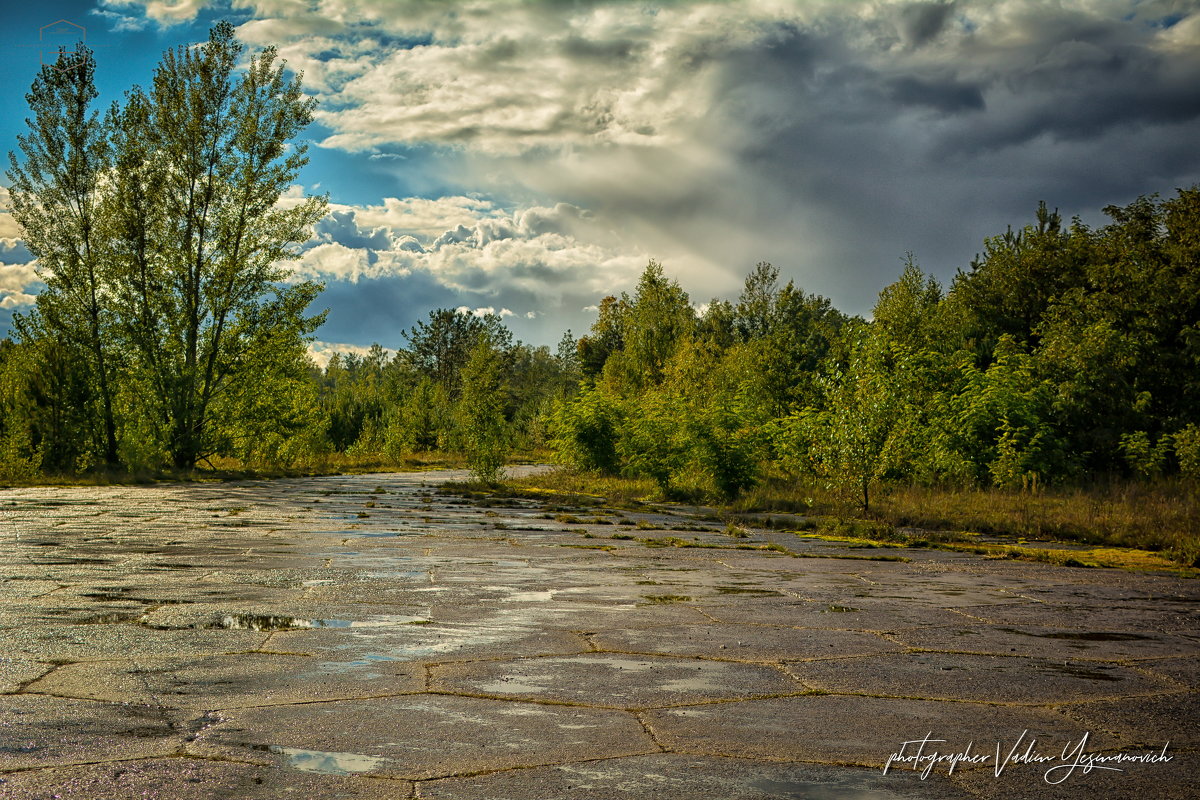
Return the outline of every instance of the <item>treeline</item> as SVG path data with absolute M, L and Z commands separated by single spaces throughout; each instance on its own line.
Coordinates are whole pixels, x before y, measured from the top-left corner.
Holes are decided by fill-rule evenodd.
M 777 269 L 759 263 L 736 302 L 714 301 L 697 316 L 686 293 L 651 262 L 633 295 L 604 298 L 596 324 L 577 346 L 583 377 L 578 394 L 555 407 L 550 428 L 562 460 L 578 469 L 652 477 L 666 493 L 699 492 L 731 498 L 768 474 L 820 481 L 866 508 L 874 486 L 893 481 L 940 485 L 1026 487 L 1115 476 L 1151 477 L 1173 473 L 1200 477 L 1200 191 L 1192 188 L 1167 201 L 1147 196 L 1126 207 L 1105 208 L 1112 222 L 1095 230 L 1040 206 L 1034 223 L 987 240 L 985 251 L 944 290 L 909 258 L 898 281 L 882 290 L 870 321 L 847 316 L 791 284 L 779 286 Z
M 325 434 L 312 456 L 340 453 L 362 457 L 380 457 L 395 464 L 416 453 L 447 452 L 463 454 L 472 470 L 483 479 L 493 480 L 513 450 L 528 452 L 546 446 L 548 421 L 555 403 L 574 393 L 578 379 L 573 341 L 568 331 L 555 354 L 544 346 L 533 346 L 516 341 L 498 315 L 478 316 L 465 310 L 436 309 L 407 332 L 401 347 L 391 356 L 377 343 L 366 355 L 334 354 L 325 369 L 311 371 L 320 412 L 311 420 L 312 430 Z
M 297 356 L 299 310 L 275 332 L 287 341 L 265 352 L 285 355 L 241 389 L 215 398 L 199 459 L 219 456 L 267 468 L 314 463 L 338 454 L 393 463 L 429 450 L 462 453 L 479 476 L 493 480 L 510 453 L 551 447 L 562 462 L 579 470 L 653 478 L 667 496 L 731 498 L 768 476 L 822 483 L 866 507 L 876 486 L 896 481 L 930 485 L 1026 487 L 1106 477 L 1200 476 L 1200 188 L 1167 199 L 1143 198 L 1127 207 L 1105 209 L 1112 222 L 1095 230 L 1040 206 L 1033 224 L 987 240 L 984 252 L 944 290 L 908 257 L 899 279 L 881 292 L 870 321 L 840 313 L 825 298 L 805 293 L 764 262 L 751 272 L 737 301 L 713 300 L 699 313 L 686 292 L 651 261 L 633 294 L 601 299 L 597 321 L 578 342 L 567 332 L 555 352 L 516 341 L 499 317 L 441 308 L 408 330 L 393 355 L 377 344 L 366 356 L 335 354 L 323 370 Z M 94 363 L 53 336 L 30 335 L 37 313 L 23 322 L 22 341 L 0 344 L 0 468 L 10 475 L 81 471 L 105 464 L 106 429 Z M 127 469 L 155 469 L 174 464 L 161 432 L 125 412 L 145 385 L 136 373 L 113 372 L 119 463 Z M 53 291 L 39 298 L 38 314 L 57 308 Z M 246 354 L 247 364 L 266 364 L 265 356 Z

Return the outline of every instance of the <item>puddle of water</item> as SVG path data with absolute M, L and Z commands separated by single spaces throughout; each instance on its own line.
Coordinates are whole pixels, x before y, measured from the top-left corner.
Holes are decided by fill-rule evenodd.
M 716 586 L 716 591 L 721 594 L 731 594 L 761 596 L 784 596 L 780 591 L 753 588 L 746 588 L 722 586 Z
M 124 602 L 137 603 L 145 605 L 176 605 L 189 604 L 196 601 L 172 598 L 150 598 L 131 596 L 126 594 L 110 592 L 101 592 L 99 593 L 85 593 L 80 597 L 106 602 Z
M 831 604 L 827 609 L 823 609 L 821 613 L 851 613 L 860 611 L 860 609 L 854 607 Z
M 209 629 L 249 630 L 260 631 L 284 631 L 327 628 L 338 629 L 388 628 L 403 625 L 428 623 L 426 619 L 419 617 L 387 615 L 367 618 L 363 620 L 321 619 L 306 619 L 283 615 L 231 614 L 223 616 L 220 620 L 209 625 Z
M 208 626 L 212 629 L 246 630 L 263 631 L 281 631 L 314 628 L 313 620 L 299 619 L 291 616 L 275 615 L 235 614 L 224 616 L 218 621 Z
M 391 662 L 402 660 L 385 654 L 371 653 L 363 655 L 356 660 L 340 662 L 323 662 L 318 666 L 321 670 L 329 672 L 343 672 L 350 669 L 367 666 L 380 663 Z
M 351 753 L 315 751 L 271 745 L 267 749 L 271 752 L 285 756 L 287 760 L 287 766 L 298 770 L 323 774 L 344 775 L 371 772 L 383 764 L 385 759 L 381 757 Z
M 142 619 L 142 615 L 138 614 L 127 614 L 115 613 L 105 613 L 99 614 L 80 620 L 78 624 L 113 624 L 132 623 L 137 622 Z
M 544 591 L 525 591 L 512 593 L 507 596 L 502 598 L 502 602 L 546 602 L 551 601 L 555 592 L 552 590 Z M 500 587 L 485 587 L 488 588 L 502 588 Z

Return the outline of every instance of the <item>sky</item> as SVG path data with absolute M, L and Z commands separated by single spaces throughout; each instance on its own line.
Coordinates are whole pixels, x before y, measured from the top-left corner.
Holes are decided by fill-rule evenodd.
M 15 150 L 28 111 L 24 96 L 42 58 L 52 59 L 55 42 L 82 39 L 95 50 L 102 108 L 135 84 L 147 85 L 163 50 L 205 40 L 213 22 L 228 19 L 250 49 L 274 45 L 320 105 L 303 135 L 311 156 L 288 195 L 328 194 L 330 209 L 288 268 L 327 287 L 313 308 L 330 310 L 312 348 L 320 360 L 334 350 L 404 346 L 403 332 L 438 306 L 501 314 L 519 339 L 552 346 L 566 329 L 585 334 L 602 296 L 633 290 L 648 259 L 658 260 L 699 306 L 715 297 L 735 299 L 750 268 L 767 260 L 805 291 L 826 296 L 842 311 L 868 316 L 880 290 L 899 276 L 906 252 L 945 285 L 983 249 L 985 238 L 1032 222 L 1039 201 L 1092 225 L 1104 224 L 1101 208 L 1200 184 L 1200 0 L 747 0 L 743 2 L 567 0 L 52 0 L 4 6 L 0 48 L 0 150 Z M 39 288 L 35 265 L 7 208 L 7 178 L 0 178 L 0 336 L 14 313 L 29 309 Z

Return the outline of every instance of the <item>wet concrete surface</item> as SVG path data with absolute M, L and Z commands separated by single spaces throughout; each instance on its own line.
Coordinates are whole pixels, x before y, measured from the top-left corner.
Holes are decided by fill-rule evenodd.
M 1163 575 L 1018 563 L 942 551 L 859 548 L 755 527 L 736 537 L 687 508 L 577 508 L 557 497 L 488 503 L 438 492 L 437 485 L 459 473 L 416 473 L 140 487 L 26 488 L 0 491 L 0 798 L 493 798 L 900 800 L 904 798 L 1198 796 L 1200 589 L 1196 581 Z

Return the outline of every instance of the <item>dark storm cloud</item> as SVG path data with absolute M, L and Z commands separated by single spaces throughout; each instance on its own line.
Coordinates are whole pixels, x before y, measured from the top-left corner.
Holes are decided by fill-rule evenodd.
M 925 106 L 941 112 L 950 113 L 966 110 L 979 110 L 985 107 L 982 91 L 978 86 L 951 81 L 930 80 L 907 76 L 887 81 L 889 97 L 900 106 Z
M 331 281 L 313 307 L 330 309 L 327 318 L 317 335 L 323 340 L 333 342 L 378 343 L 393 349 L 403 346 L 404 341 L 397 335 L 425 317 L 430 309 L 442 307 L 457 307 L 463 303 L 461 294 L 442 286 L 427 273 L 414 273 L 408 276 L 365 279 L 352 283 Z
M 899 11 L 900 30 L 905 42 L 912 47 L 919 47 L 937 37 L 942 31 L 955 7 L 954 2 L 920 2 L 902 6 Z
M 420 239 L 430 252 L 419 261 L 392 256 L 397 268 L 419 268 L 478 299 L 466 305 L 501 305 L 540 285 L 543 305 L 576 328 L 565 306 L 585 295 L 630 288 L 629 257 L 638 252 L 658 256 L 697 298 L 735 294 L 746 270 L 762 258 L 853 312 L 868 313 L 880 288 L 894 277 L 906 250 L 945 281 L 968 263 L 987 237 L 1030 220 L 1039 199 L 1095 222 L 1102 206 L 1200 181 L 1200 9 L 1192 2 L 959 0 L 954 2 L 666 3 L 653 7 L 617 2 L 556 4 L 490 3 L 475 15 L 453 15 L 437 5 L 396 3 L 412 13 L 386 16 L 393 36 L 417 29 L 430 32 L 428 45 L 338 66 L 355 73 L 320 120 L 332 133 L 321 145 L 368 152 L 398 146 L 442 147 L 453 156 L 441 174 L 456 192 L 493 198 L 507 213 L 454 222 Z M 560 215 L 542 229 L 533 217 L 519 223 L 522 206 L 552 207 L 562 201 L 588 218 Z M 368 246 L 348 229 L 330 239 L 351 247 Z M 385 0 L 347 0 L 351 6 L 380 9 Z M 287 53 L 305 67 L 303 39 Z

